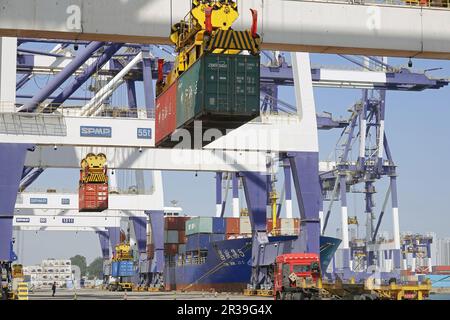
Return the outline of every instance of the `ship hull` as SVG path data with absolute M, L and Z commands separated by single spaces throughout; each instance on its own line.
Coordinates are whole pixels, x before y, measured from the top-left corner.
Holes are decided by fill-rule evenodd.
M 199 264 L 189 263 L 175 265 L 170 265 L 166 267 L 166 277 L 165 282 L 167 290 L 198 291 L 205 291 L 214 290 L 218 292 L 242 292 L 250 281 L 252 267 L 251 266 L 251 238 L 244 238 L 242 239 L 236 239 L 212 242 L 208 248 L 208 255 L 204 263 Z M 326 270 L 336 250 L 340 243 L 339 239 L 327 237 L 321 237 L 321 256 L 322 270 Z M 295 236 L 283 236 L 279 237 L 271 237 L 268 241 L 286 241 L 295 239 Z

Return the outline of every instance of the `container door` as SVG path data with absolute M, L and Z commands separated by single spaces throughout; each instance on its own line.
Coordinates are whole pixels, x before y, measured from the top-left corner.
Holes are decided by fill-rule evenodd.
M 234 111 L 235 113 L 250 114 L 259 113 L 260 107 L 260 60 L 259 56 L 237 55 L 235 57 L 236 61 L 234 65 L 233 84 L 232 86 L 234 90 L 232 95 Z
M 235 55 L 207 55 L 205 58 L 205 70 L 204 74 L 205 78 L 205 101 L 204 111 L 216 114 L 228 114 L 233 112 L 232 102 L 233 88 L 231 78 L 231 74 L 234 68 Z

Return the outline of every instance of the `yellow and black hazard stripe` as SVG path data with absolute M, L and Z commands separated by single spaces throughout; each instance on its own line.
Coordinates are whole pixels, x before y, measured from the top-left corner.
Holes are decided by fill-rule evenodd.
M 89 173 L 85 178 L 83 182 L 91 183 L 94 182 L 101 183 L 105 183 L 107 180 L 107 176 L 103 173 Z
M 219 30 L 217 30 L 214 34 L 212 38 L 207 46 L 207 51 L 212 51 L 217 49 L 232 50 L 247 50 L 255 54 L 259 53 L 259 38 L 253 38 L 250 31 Z

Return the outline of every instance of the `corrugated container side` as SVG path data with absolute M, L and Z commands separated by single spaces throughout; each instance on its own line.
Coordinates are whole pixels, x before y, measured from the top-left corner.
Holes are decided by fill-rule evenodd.
M 213 218 L 212 229 L 212 233 L 217 234 L 225 234 L 226 230 L 225 221 L 225 219 L 220 217 L 215 217 Z
M 81 184 L 79 188 L 79 212 L 92 211 L 102 211 L 108 209 L 108 184 L 96 184 L 90 183 L 92 184 Z
M 212 233 L 212 217 L 196 217 L 191 219 L 186 222 L 186 235 L 189 235 L 199 233 Z
M 281 234 L 284 235 L 294 235 L 295 233 L 295 228 L 294 219 L 281 218 Z
M 163 93 L 157 97 L 156 101 L 155 120 L 155 144 L 157 145 L 163 140 L 167 137 L 175 130 L 177 125 L 176 121 L 177 119 L 177 88 L 178 82 L 176 81 Z
M 205 82 L 204 110 L 200 110 L 199 105 L 195 113 L 206 112 L 214 114 L 235 115 L 251 115 L 259 112 L 260 106 L 260 74 L 259 57 L 247 55 L 206 55 L 203 62 Z
M 175 230 L 169 230 L 165 231 L 165 243 L 171 244 L 175 244 L 179 243 L 179 232 Z
M 226 218 L 226 234 L 239 234 L 240 232 L 240 218 Z
M 179 236 L 178 243 L 182 244 L 186 243 L 186 235 L 185 231 L 179 231 Z
M 243 234 L 247 234 L 251 233 L 251 226 L 249 217 L 240 217 L 240 233 Z
M 202 77 L 200 76 L 203 59 L 201 58 L 185 72 L 181 76 L 178 80 L 177 101 L 176 124 L 178 129 L 187 122 L 194 118 L 196 112 L 200 105 L 202 105 L 203 95 L 203 84 Z
M 267 221 L 267 232 L 272 232 L 273 228 L 273 220 L 272 218 L 268 218 Z M 276 226 L 276 230 L 279 231 L 281 227 L 281 220 L 279 217 L 277 220 Z
M 251 118 L 259 114 L 260 104 L 260 78 L 259 57 L 244 55 L 228 55 L 210 54 L 202 57 L 181 76 L 178 80 L 177 105 L 177 128 L 186 126 L 194 119 L 199 118 L 203 115 L 208 115 L 208 120 L 215 116 L 223 117 L 225 127 L 229 126 L 228 120 L 239 122 L 247 122 L 242 116 Z
M 447 266 L 442 265 L 438 266 L 433 266 L 432 268 L 433 272 L 447 271 L 450 272 L 450 266 Z
M 178 249 L 178 253 L 180 254 L 184 254 L 186 251 L 186 245 L 184 244 L 179 244 Z
M 177 254 L 178 252 L 178 245 L 176 244 L 165 244 L 164 246 L 165 250 L 165 254 L 168 255 L 172 256 Z

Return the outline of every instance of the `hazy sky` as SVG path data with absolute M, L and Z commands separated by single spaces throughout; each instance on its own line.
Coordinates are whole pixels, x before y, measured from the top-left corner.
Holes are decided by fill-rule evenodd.
M 447 122 L 450 117 L 450 88 L 420 92 L 388 92 L 386 102 L 386 131 L 393 156 L 398 168 L 398 193 L 401 231 L 434 232 L 441 237 L 450 236 L 449 172 L 445 169 L 450 159 L 450 127 Z M 43 259 L 50 257 L 59 258 L 68 258 L 76 254 L 85 255 L 89 262 L 101 254 L 97 236 L 93 233 L 31 232 L 20 232 L 17 236 L 16 251 L 24 264 L 38 263 Z M 165 204 L 170 205 L 170 200 L 177 200 L 187 214 L 194 215 L 215 215 L 215 181 L 213 173 L 200 173 L 195 178 L 195 173 L 163 172 Z M 349 116 L 347 111 L 361 96 L 361 90 L 315 88 L 316 112 L 326 111 L 332 112 L 334 116 Z M 78 182 L 78 170 L 47 170 L 32 187 L 55 187 L 75 190 Z M 322 160 L 326 160 L 334 148 L 341 130 L 319 131 L 320 156 Z M 450 77 L 450 62 L 433 60 L 414 60 L 414 69 L 426 69 L 442 67 L 442 70 L 431 72 L 433 76 Z M 361 232 L 364 233 L 364 207 L 361 194 L 348 194 L 349 214 L 358 216 L 361 226 Z M 337 66 L 352 66 L 347 61 L 334 55 L 322 55 L 312 54 L 312 65 Z M 335 203 L 328 230 L 329 235 L 336 235 L 336 229 L 339 223 L 339 203 Z M 377 208 L 375 212 L 379 213 L 387 186 L 384 182 L 376 184 L 378 192 L 375 197 Z M 283 88 L 280 99 L 294 104 L 293 88 Z M 390 231 L 392 227 L 390 205 L 381 226 L 382 230 Z M 31 92 L 46 83 L 47 79 L 40 77 L 23 92 Z M 121 104 L 126 102 L 126 93 L 120 89 L 113 99 L 113 103 Z M 406 66 L 408 59 L 389 59 L 389 64 Z M 139 101 L 142 106 L 142 88 L 138 85 Z M 298 209 L 294 204 L 294 215 L 298 216 Z M 228 205 L 226 213 L 230 214 L 231 209 Z

